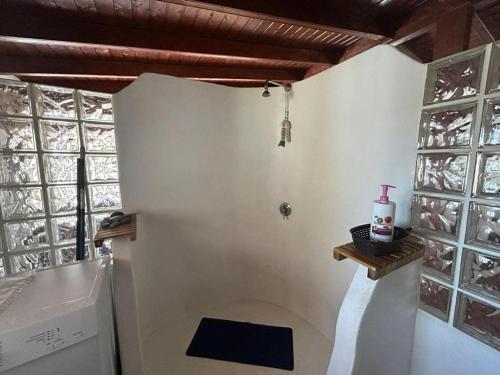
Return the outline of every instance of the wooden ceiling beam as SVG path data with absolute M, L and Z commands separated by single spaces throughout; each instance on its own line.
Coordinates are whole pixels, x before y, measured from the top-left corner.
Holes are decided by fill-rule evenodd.
M 266 69 L 247 67 L 195 65 L 180 65 L 157 63 L 144 63 L 128 61 L 59 58 L 51 57 L 9 56 L 3 56 L 0 60 L 0 74 L 50 76 L 77 76 L 91 78 L 96 78 L 100 76 L 115 77 L 129 77 L 133 79 L 145 72 L 170 75 L 184 78 L 201 80 L 208 79 L 219 79 L 226 80 L 230 79 L 273 80 L 284 82 L 294 82 L 303 78 L 304 70 Z
M 473 3 L 474 10 L 479 11 L 483 10 L 496 5 L 498 4 L 498 0 L 474 0 L 470 1 Z
M 186 35 L 176 36 L 159 32 L 140 29 L 130 29 L 119 26 L 73 22 L 55 19 L 49 21 L 45 18 L 32 15 L 4 12 L 0 26 L 0 41 L 36 45 L 100 48 L 121 52 L 142 51 L 148 53 L 162 51 L 184 56 L 199 57 L 207 56 L 212 58 L 231 59 L 243 61 L 268 62 L 291 62 L 315 65 L 331 64 L 335 63 L 329 55 L 321 51 L 301 48 L 285 47 L 229 40 L 216 39 Z
M 387 43 L 391 41 L 388 37 L 378 41 L 370 40 L 361 40 L 353 44 L 346 49 L 343 54 L 340 58 L 338 62 L 340 63 L 345 61 L 361 53 L 366 51 L 371 48 L 375 47 L 375 46 Z
M 9 74 L 9 76 L 15 75 L 17 77 L 21 79 L 20 77 L 29 81 L 29 79 L 50 82 L 55 81 L 82 82 L 89 81 L 98 82 L 96 81 L 105 82 L 131 82 L 139 78 L 134 76 L 90 75 L 86 74 L 80 75 L 58 74 L 28 73 L 20 73 L 16 74 Z M 243 84 L 250 83 L 261 84 L 265 83 L 268 79 L 256 78 L 200 78 L 188 77 L 187 79 L 195 81 L 217 83 L 225 84 L 223 83 Z M 296 81 L 285 80 L 281 80 L 280 83 L 292 83 Z
M 436 60 L 457 53 L 464 51 L 468 48 L 468 44 L 471 30 L 473 11 L 473 7 L 471 3 L 464 3 L 464 4 L 454 9 L 439 16 L 436 23 L 436 33 L 433 52 L 433 59 Z
M 390 44 L 393 46 L 398 47 L 409 41 L 417 38 L 425 34 L 435 32 L 436 27 L 437 17 L 445 10 L 450 10 L 450 5 L 442 2 L 430 1 L 428 4 L 417 9 L 408 19 L 391 37 L 387 37 L 377 40 L 360 40 L 348 47 L 338 61 L 339 63 L 347 60 L 369 49 L 382 44 Z M 422 56 L 415 56 L 419 60 L 425 60 Z
M 99 79 L 93 79 L 74 77 L 69 78 L 53 76 L 49 77 L 26 75 L 17 75 L 18 78 L 23 81 L 56 86 L 111 93 L 115 93 L 121 90 L 133 82 L 133 80 L 125 79 L 109 79 L 105 77 L 99 77 Z M 223 85 L 233 87 L 262 87 L 264 82 L 263 80 L 257 80 L 221 79 L 217 80 L 213 79 L 202 79 L 196 81 Z
M 427 33 L 435 31 L 437 19 L 442 12 L 446 8 L 444 4 L 439 2 L 426 5 L 420 8 L 396 31 L 392 37 L 391 45 L 396 46 L 403 44 L 410 40 L 417 38 Z
M 413 13 L 411 17 L 393 34 L 392 39 L 389 43 L 394 46 L 400 46 L 408 42 L 427 34 L 433 35 L 434 44 L 433 49 L 434 49 L 433 60 L 466 50 L 468 46 L 473 14 L 473 4 L 468 1 L 430 1 L 427 5 L 423 6 Z M 417 56 L 422 61 L 427 60 L 422 56 Z
M 324 12 L 313 11 L 316 9 L 306 2 L 299 4 L 298 2 L 282 1 L 281 2 L 264 0 L 205 0 L 201 1 L 193 0 L 161 0 L 159 1 L 200 9 L 253 18 L 266 21 L 293 25 L 354 36 L 365 39 L 379 40 L 384 37 L 380 29 L 373 24 L 366 22 L 361 26 L 351 24 L 349 28 L 336 26 L 333 22 L 326 20 Z
M 390 44 L 405 52 L 408 50 L 405 44 L 426 34 L 432 34 L 434 41 L 438 48 L 444 50 L 439 55 L 443 56 L 462 51 L 468 48 L 468 36 L 470 32 L 470 17 L 472 6 L 468 1 L 459 2 L 437 1 L 430 1 L 428 4 L 417 9 L 401 27 L 390 37 L 378 40 L 361 40 L 348 47 L 338 61 L 339 63 L 344 61 L 379 44 Z M 419 56 L 417 51 L 412 50 L 408 54 L 417 60 L 424 61 L 429 60 L 424 56 Z M 437 41 L 437 34 L 442 38 L 458 38 L 455 40 L 449 40 Z M 436 33 L 440 21 L 442 23 L 438 33 Z M 465 44 L 461 42 L 467 36 L 467 41 Z
M 97 80 L 81 79 L 73 80 L 75 79 L 54 78 L 36 77 L 17 75 L 18 78 L 23 81 L 56 86 L 80 89 L 93 91 L 111 93 L 115 93 L 121 90 L 133 82 L 133 80 Z
M 481 45 L 490 43 L 495 41 L 495 39 L 478 14 L 474 11 L 472 18 L 471 35 L 469 39 L 469 48 L 473 48 Z
M 419 7 L 397 31 L 392 35 L 390 44 L 396 46 L 403 44 L 410 40 L 417 38 L 428 33 L 435 33 L 436 31 L 438 20 L 446 14 L 453 16 L 453 12 L 465 5 L 470 6 L 470 1 L 441 1 L 431 0 L 426 5 Z

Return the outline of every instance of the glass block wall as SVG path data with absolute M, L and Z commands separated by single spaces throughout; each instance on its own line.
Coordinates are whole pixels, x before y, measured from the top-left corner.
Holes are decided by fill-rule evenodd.
M 0 79 L 0 276 L 56 265 L 66 264 L 75 260 L 76 230 L 76 162 L 79 155 L 80 145 L 84 144 L 86 151 L 86 175 L 88 186 L 86 198 L 87 226 L 87 257 L 92 259 L 111 252 L 109 241 L 96 250 L 91 240 L 106 212 L 121 208 L 121 204 L 111 95 Z
M 419 131 L 412 212 L 412 224 L 426 246 L 420 288 L 420 305 L 423 310 L 500 351 L 500 44 L 494 44 L 463 53 L 429 64 Z

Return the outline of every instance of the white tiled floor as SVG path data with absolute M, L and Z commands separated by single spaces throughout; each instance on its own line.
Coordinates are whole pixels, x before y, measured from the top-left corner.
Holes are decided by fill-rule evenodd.
M 333 344 L 315 328 L 302 318 L 280 307 L 265 302 L 255 301 L 246 301 L 233 304 L 225 308 L 209 311 L 200 316 L 187 318 L 180 324 L 165 327 L 149 336 L 143 343 L 143 351 L 146 374 L 151 375 L 274 375 L 289 374 L 312 375 L 324 375 L 328 365 Z M 200 320 L 204 316 L 280 326 L 287 326 L 293 328 L 294 346 L 294 371 L 289 371 L 235 363 L 186 356 L 185 352 L 195 332 Z

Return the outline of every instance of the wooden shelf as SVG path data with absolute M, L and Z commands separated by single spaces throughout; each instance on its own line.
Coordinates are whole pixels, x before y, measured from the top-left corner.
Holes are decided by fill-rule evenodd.
M 378 257 L 371 256 L 364 253 L 354 247 L 353 243 L 349 243 L 341 246 L 335 247 L 333 253 L 335 259 L 339 261 L 347 258 L 351 259 L 368 268 L 368 279 L 376 280 L 413 261 L 421 257 L 424 252 L 424 246 L 416 240 L 418 239 L 410 238 L 403 242 L 401 251 L 384 256 Z
M 99 229 L 96 234 L 94 238 L 94 243 L 96 247 L 100 247 L 105 240 L 121 236 L 129 236 L 131 241 L 136 241 L 136 226 L 137 228 L 136 219 L 136 214 L 132 214 L 131 223 L 121 225 L 114 228 Z

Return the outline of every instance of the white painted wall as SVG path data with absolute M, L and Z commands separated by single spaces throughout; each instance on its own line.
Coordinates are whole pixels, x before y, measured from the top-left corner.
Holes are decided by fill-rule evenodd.
M 389 46 L 381 46 L 296 85 L 294 99 L 291 106 L 294 143 L 289 149 L 286 161 L 295 185 L 300 186 L 293 198 L 305 203 L 304 212 L 292 242 L 301 242 L 300 228 L 305 228 L 311 234 L 305 245 L 310 243 L 314 246 L 313 253 L 300 253 L 310 265 L 310 270 L 302 270 L 311 291 L 316 294 L 315 299 L 327 303 L 311 308 L 303 303 L 307 300 L 299 294 L 293 308 L 319 324 L 325 333 L 333 332 L 331 316 L 336 317 L 342 301 L 337 297 L 343 295 L 350 282 L 337 272 L 345 266 L 331 260 L 331 247 L 350 240 L 349 228 L 368 221 L 371 211 L 372 201 L 380 196 L 379 183 L 389 183 L 399 187 L 389 195 L 397 204 L 396 223 L 402 225 L 409 223 L 410 204 L 415 156 L 414 152 L 419 112 L 425 72 L 425 68 Z M 341 290 L 341 294 L 331 292 Z
M 365 267 L 359 266 L 343 302 L 339 315 L 335 340 L 335 345 L 327 375 L 396 375 L 409 374 L 412 354 L 415 320 L 419 298 L 419 276 L 421 269 L 421 263 L 419 259 L 405 266 L 376 281 L 371 280 L 366 277 L 367 271 Z
M 113 239 L 113 265 L 114 305 L 116 313 L 116 324 L 119 347 L 121 367 L 121 375 L 140 375 L 144 374 L 142 342 L 140 336 L 140 331 L 137 307 L 136 288 L 134 281 L 135 278 L 133 257 L 131 251 L 132 244 L 128 236 L 118 237 Z
M 500 355 L 498 351 L 450 326 L 446 323 L 419 309 L 417 316 L 411 373 L 413 375 L 440 375 L 444 374 L 465 375 L 498 375 L 500 371 Z
M 161 325 L 174 324 L 187 312 L 204 310 L 243 299 L 265 300 L 285 307 L 307 319 L 329 338 L 333 338 L 338 311 L 356 268 L 350 261 L 336 262 L 332 256 L 332 247 L 349 240 L 348 228 L 368 221 L 372 200 L 378 197 L 380 183 L 390 183 L 399 187 L 390 197 L 398 203 L 397 223 L 408 224 L 415 155 L 415 145 L 425 68 L 386 45 L 370 50 L 336 67 L 295 85 L 291 105 L 292 143 L 284 149 L 277 147 L 282 111 L 282 91 L 274 89 L 270 98 L 261 98 L 261 89 L 235 89 L 151 74 L 144 75 L 115 97 L 122 192 L 125 209 L 142 213 L 142 230 L 132 248 L 141 333 L 146 336 Z M 277 208 L 283 200 L 292 203 L 293 213 L 289 220 L 283 221 Z

